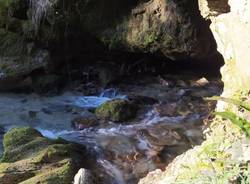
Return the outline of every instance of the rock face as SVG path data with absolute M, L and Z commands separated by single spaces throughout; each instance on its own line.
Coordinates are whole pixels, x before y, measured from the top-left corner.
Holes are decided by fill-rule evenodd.
M 96 53 L 105 53 L 108 51 L 119 51 L 133 53 L 152 53 L 158 56 L 170 58 L 174 60 L 179 60 L 192 59 L 201 61 L 213 58 L 217 55 L 216 45 L 210 30 L 209 29 L 209 23 L 202 18 L 199 12 L 197 1 L 181 0 L 182 1 L 172 0 L 122 0 L 118 2 L 114 0 L 97 0 L 85 1 L 75 0 L 65 3 L 63 0 L 41 1 L 2 0 L 0 4 L 0 85 L 4 87 L 7 82 L 2 84 L 2 79 L 6 80 L 10 78 L 13 81 L 38 69 L 42 69 L 46 66 L 54 67 L 66 60 L 79 60 L 84 63 L 85 59 L 100 58 Z
M 132 51 L 153 52 L 151 53 L 159 52 L 167 57 L 174 59 L 184 59 L 188 58 L 197 59 L 204 59 L 211 56 L 216 53 L 216 46 L 211 33 L 208 28 L 208 23 L 202 19 L 197 8 L 198 4 L 194 1 L 190 2 L 185 0 L 180 1 L 170 0 L 152 0 L 148 1 L 135 1 L 132 3 L 125 16 L 123 14 L 123 20 L 113 27 L 109 26 L 102 29 L 97 28 L 98 35 L 101 35 L 101 40 L 108 44 L 109 48 L 117 48 L 118 45 Z M 116 5 L 117 10 L 121 8 L 119 4 Z M 115 13 L 112 9 L 110 13 Z M 92 1 L 88 4 L 91 5 Z M 104 19 L 106 18 L 104 13 Z
M 133 52 L 160 53 L 160 54 L 173 59 L 185 59 L 190 58 L 200 60 L 208 59 L 216 53 L 216 45 L 212 35 L 208 27 L 210 25 L 200 15 L 197 1 L 192 1 L 184 0 L 180 1 L 172 0 L 148 0 L 144 1 L 138 0 L 132 1 L 122 0 L 118 2 L 114 0 L 104 1 L 106 0 L 98 0 L 84 1 L 74 0 L 63 6 L 62 1 L 52 1 L 52 6 L 47 8 L 47 16 L 44 18 L 48 21 L 47 25 L 40 25 L 41 33 L 46 32 L 50 34 L 42 35 L 43 39 L 50 41 L 56 41 L 66 34 L 69 40 L 77 41 L 82 38 L 89 43 L 86 48 L 96 48 L 96 43 L 100 43 L 105 45 L 110 49 Z M 54 37 L 52 31 L 58 34 Z
M 8 1 L 4 0 L 0 2 L 0 67 L 0 90 L 6 90 L 14 88 L 19 86 L 17 85 L 26 85 L 22 83 L 24 79 L 23 76 L 24 76 L 32 72 L 32 71 L 46 67 L 49 61 L 50 55 L 48 51 L 42 47 L 38 47 L 34 40 L 29 38 L 30 33 L 26 29 L 29 23 L 26 12 L 28 7 L 27 1 L 14 0 Z
M 250 46 L 250 38 L 249 34 L 250 24 L 250 2 L 247 0 L 238 1 L 236 0 L 222 0 L 218 1 L 208 0 L 200 0 L 200 6 L 202 15 L 208 19 L 212 19 L 211 29 L 215 37 L 218 47 L 219 52 L 224 56 L 225 64 L 221 70 L 223 81 L 225 86 L 223 95 L 228 97 L 232 95 L 236 92 L 243 91 L 248 91 L 250 88 L 250 73 L 249 75 L 250 67 L 249 54 L 248 54 Z
M 4 153 L 1 160 L 0 165 L 0 184 L 8 184 L 10 183 L 15 184 L 19 183 L 28 184 L 42 183 L 47 184 L 54 183 L 67 184 L 72 182 L 74 175 L 80 167 L 84 153 L 84 152 L 72 144 L 70 144 L 61 140 L 57 140 L 53 141 L 43 137 L 39 132 L 31 128 L 14 128 L 5 134 L 3 144 L 4 142 Z
M 212 20 L 211 29 L 218 45 L 218 49 L 225 59 L 225 64 L 221 70 L 224 86 L 223 96 L 228 97 L 244 98 L 249 99 L 250 81 L 250 77 L 249 73 L 250 69 L 249 51 L 250 45 L 249 27 L 250 19 L 250 1 L 246 0 L 239 1 L 235 0 L 199 0 L 199 7 L 204 18 Z M 180 181 L 183 183 L 206 183 L 206 181 L 212 181 L 213 177 L 217 179 L 221 176 L 225 177 L 223 183 L 231 182 L 230 178 L 227 178 L 220 169 L 228 168 L 227 163 L 244 162 L 250 159 L 242 155 L 248 155 L 248 150 L 241 147 L 249 147 L 249 141 L 245 140 L 245 136 L 240 133 L 238 127 L 236 128 L 229 122 L 215 119 L 214 121 L 216 122 L 208 136 L 207 140 L 200 146 L 188 151 L 175 159 L 172 164 L 169 165 L 164 172 L 159 170 L 151 173 L 146 177 L 140 180 L 139 184 L 168 183 L 174 183 Z M 225 160 L 226 165 L 218 170 L 216 168 L 204 167 L 206 162 L 209 167 L 209 161 L 211 165 L 211 160 L 206 159 L 214 156 L 215 155 L 210 153 L 217 153 L 223 150 L 223 155 L 216 155 L 214 159 Z M 222 110 L 228 107 L 225 103 L 219 102 L 218 105 L 218 110 Z M 227 146 L 223 142 L 230 142 L 230 149 L 222 148 Z M 232 156 L 236 153 L 240 155 L 236 157 Z M 212 170 L 217 170 L 214 174 Z M 238 178 L 232 182 L 237 182 Z M 237 112 L 239 109 L 233 110 Z M 204 165 L 202 168 L 200 164 Z

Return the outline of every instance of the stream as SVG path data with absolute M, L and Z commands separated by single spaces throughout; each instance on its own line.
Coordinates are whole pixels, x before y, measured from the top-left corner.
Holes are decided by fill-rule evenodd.
M 214 106 L 203 100 L 202 98 L 208 96 L 219 95 L 222 87 L 218 85 L 218 79 L 213 79 L 209 80 L 209 84 L 201 85 L 194 85 L 190 81 L 170 79 L 167 80 L 171 85 L 164 84 L 158 80 L 138 82 L 124 85 L 119 85 L 114 88 L 106 89 L 96 96 L 83 96 L 81 93 L 73 91 L 66 91 L 62 94 L 57 96 L 41 96 L 37 94 L 26 94 L 0 93 L 0 138 L 2 139 L 3 133 L 13 127 L 31 126 L 37 129 L 45 136 L 52 139 L 60 137 L 69 141 L 85 145 L 88 149 L 96 158 L 96 164 L 93 169 L 104 183 L 117 184 L 133 184 L 149 172 L 158 168 L 164 169 L 167 164 L 178 155 L 182 153 L 189 148 L 202 142 L 203 120 L 207 117 Z M 129 99 L 130 94 L 145 96 L 149 96 L 158 100 L 159 102 L 155 104 L 147 104 L 142 106 L 135 119 L 128 122 L 113 123 L 115 122 L 100 123 L 96 126 L 79 130 L 74 129 L 71 123 L 73 119 L 86 111 L 91 111 L 102 104 L 113 99 Z M 0 150 L 2 153 L 2 145 Z

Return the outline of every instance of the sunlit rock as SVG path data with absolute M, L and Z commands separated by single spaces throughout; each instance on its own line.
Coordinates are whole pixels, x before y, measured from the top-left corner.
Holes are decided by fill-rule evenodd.
M 90 171 L 85 169 L 81 168 L 75 176 L 74 179 L 74 184 L 94 184 L 94 179 Z
M 5 134 L 3 142 L 4 146 L 4 152 L 0 164 L 0 183 L 4 184 L 33 183 L 42 183 L 46 184 L 53 183 L 67 184 L 73 181 L 74 174 L 79 169 L 82 162 L 82 155 L 84 149 L 80 150 L 80 148 L 74 145 L 62 140 L 56 140 L 52 141 L 42 136 L 37 130 L 31 128 L 25 127 L 27 128 L 14 128 Z

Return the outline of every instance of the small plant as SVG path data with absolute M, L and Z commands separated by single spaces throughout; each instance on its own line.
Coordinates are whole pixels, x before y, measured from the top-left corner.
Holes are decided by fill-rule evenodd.
M 213 114 L 221 116 L 222 118 L 229 119 L 232 123 L 236 125 L 246 134 L 249 139 L 250 137 L 250 122 L 247 120 L 237 115 L 229 110 L 227 110 L 223 112 L 216 112 Z M 214 96 L 216 97 L 206 98 L 206 100 L 211 100 L 222 101 L 235 105 L 248 111 L 249 113 L 250 111 L 250 104 L 246 102 L 244 102 L 240 100 L 233 99 L 222 97 Z

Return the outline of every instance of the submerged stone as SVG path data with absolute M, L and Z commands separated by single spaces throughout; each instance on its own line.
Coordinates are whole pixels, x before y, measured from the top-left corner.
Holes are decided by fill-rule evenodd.
M 86 111 L 87 112 L 80 113 L 82 114 L 74 118 L 71 122 L 72 127 L 76 129 L 81 130 L 83 129 L 92 127 L 98 125 L 98 121 L 95 115 L 90 112 Z

